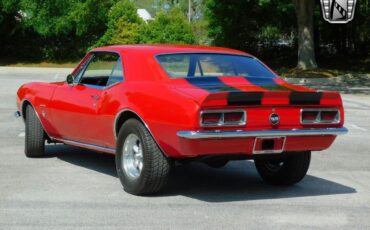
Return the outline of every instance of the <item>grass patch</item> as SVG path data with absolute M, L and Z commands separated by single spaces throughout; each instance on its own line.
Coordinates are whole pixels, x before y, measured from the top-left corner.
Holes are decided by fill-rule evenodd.
M 30 67 L 59 68 L 75 68 L 81 60 L 48 60 L 30 59 L 32 60 L 27 59 L 7 58 L 1 58 L 0 61 L 0 66 L 15 67 Z
M 54 68 L 73 68 L 77 66 L 78 64 L 78 62 L 69 62 L 61 63 L 45 62 L 33 63 L 23 62 L 18 62 L 20 63 L 1 64 L 0 64 L 1 66 L 16 67 L 35 67 Z

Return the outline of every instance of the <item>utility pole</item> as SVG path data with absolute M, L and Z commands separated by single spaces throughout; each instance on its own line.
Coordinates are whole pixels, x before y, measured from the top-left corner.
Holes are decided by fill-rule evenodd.
M 188 18 L 190 24 L 191 21 L 191 0 L 188 0 Z

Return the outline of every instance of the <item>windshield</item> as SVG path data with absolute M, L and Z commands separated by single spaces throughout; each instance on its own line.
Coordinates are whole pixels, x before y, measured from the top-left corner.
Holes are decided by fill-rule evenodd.
M 261 63 L 256 59 L 246 56 L 222 54 L 196 54 L 192 53 L 190 54 L 169 54 L 157 56 L 157 59 L 168 75 L 172 78 L 201 77 L 235 76 L 252 77 L 258 77 L 273 78 L 276 76 Z

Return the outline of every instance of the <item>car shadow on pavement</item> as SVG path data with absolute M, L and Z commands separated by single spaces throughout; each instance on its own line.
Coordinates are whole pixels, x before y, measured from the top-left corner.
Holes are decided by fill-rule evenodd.
M 110 176 L 117 177 L 115 166 L 115 156 L 110 154 L 99 153 L 94 151 L 90 151 L 85 149 L 78 148 L 66 145 L 59 144 L 55 145 L 46 145 L 46 158 L 51 157 L 55 157 L 65 162 L 99 172 Z
M 271 186 L 264 183 L 259 176 L 254 166 L 253 161 L 234 161 L 228 163 L 225 167 L 218 169 L 214 169 L 200 163 L 194 163 L 182 166 L 174 167 L 171 173 L 167 187 L 161 194 L 152 196 L 153 197 L 184 196 L 208 202 L 226 202 L 248 200 L 274 199 L 342 194 L 356 193 L 355 189 L 351 187 L 325 179 L 309 175 L 310 171 L 306 177 L 299 183 L 293 186 L 288 187 L 282 186 Z M 68 163 L 111 176 L 117 177 L 115 166 L 115 159 L 114 155 L 104 154 L 63 145 L 58 145 L 54 146 L 47 146 L 48 156 L 57 158 Z
M 325 179 L 309 175 L 309 174 L 299 183 L 293 186 L 275 186 L 269 185 L 263 182 L 256 170 L 253 161 L 236 161 L 228 163 L 225 167 L 218 169 L 209 168 L 207 165 L 195 163 L 188 166 L 175 168 L 171 175 L 167 190 L 164 196 L 178 195 L 182 195 L 196 199 L 211 202 L 226 202 L 246 200 L 274 199 L 287 198 L 330 195 L 356 193 L 354 188 Z

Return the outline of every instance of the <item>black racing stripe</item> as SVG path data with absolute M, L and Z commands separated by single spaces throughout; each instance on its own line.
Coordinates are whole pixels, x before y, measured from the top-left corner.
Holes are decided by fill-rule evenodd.
M 308 104 L 319 105 L 321 100 L 322 94 L 321 92 L 291 92 L 289 97 L 290 101 L 290 104 L 295 105 L 302 105 L 302 104 L 306 105 Z
M 187 77 L 189 78 L 185 78 L 189 83 L 197 87 L 201 88 L 210 92 L 239 92 L 241 91 L 237 89 L 222 82 L 219 78 L 215 77 Z
M 268 90 L 275 91 L 292 91 L 292 89 L 286 87 L 278 84 L 272 78 L 260 77 L 246 77 L 247 80 L 251 83 L 258 86 Z
M 263 92 L 230 92 L 228 95 L 227 99 L 228 105 L 261 105 L 262 98 L 263 96 Z

